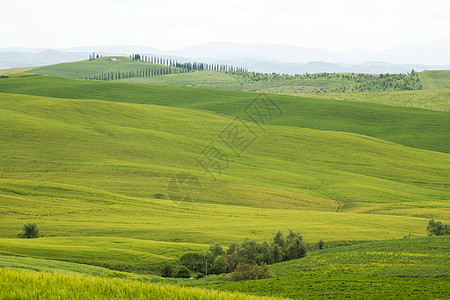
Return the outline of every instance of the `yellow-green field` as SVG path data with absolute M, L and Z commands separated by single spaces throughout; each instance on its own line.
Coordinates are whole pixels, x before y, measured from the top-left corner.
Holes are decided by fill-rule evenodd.
M 449 89 L 450 87 L 450 70 L 435 70 L 431 71 L 426 71 L 419 73 L 419 77 L 421 81 L 423 84 L 424 89 Z
M 158 285 L 129 280 L 94 277 L 87 277 L 79 275 L 52 274 L 46 273 L 34 273 L 27 271 L 18 271 L 0 268 L 0 299 L 33 299 L 37 298 L 48 299 L 151 299 L 159 300 L 166 299 L 176 299 L 180 300 L 189 299 L 211 299 L 218 300 L 225 299 L 248 300 L 267 299 L 283 299 L 281 298 L 272 298 L 253 296 L 246 294 L 228 292 L 208 291 L 197 288 L 181 287 L 165 285 Z

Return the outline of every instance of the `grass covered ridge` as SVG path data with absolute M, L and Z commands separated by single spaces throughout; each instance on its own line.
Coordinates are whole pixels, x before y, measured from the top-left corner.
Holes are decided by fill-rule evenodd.
M 270 95 L 271 99 L 278 107 L 281 112 L 265 122 L 268 125 L 287 126 L 354 133 L 369 136 L 412 147 L 449 153 L 450 149 L 450 124 L 447 112 L 435 111 L 405 107 L 399 107 L 351 101 L 318 100 L 310 98 L 281 95 Z M 22 78 L 8 78 L 0 80 L 0 92 L 43 96 L 48 97 L 71 99 L 91 99 L 140 104 L 150 104 L 210 111 L 247 120 L 253 119 L 243 112 L 255 99 L 256 95 L 251 93 L 206 89 L 184 88 L 104 82 L 86 81 L 52 77 L 37 76 Z

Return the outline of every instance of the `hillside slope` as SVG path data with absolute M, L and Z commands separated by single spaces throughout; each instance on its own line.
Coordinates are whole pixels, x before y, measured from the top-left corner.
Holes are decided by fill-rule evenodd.
M 425 71 L 418 73 L 424 89 L 450 89 L 450 70 L 435 70 L 431 71 Z
M 309 98 L 281 95 L 271 95 L 270 100 L 257 98 L 259 94 L 208 89 L 182 88 L 120 83 L 86 81 L 52 77 L 38 76 L 32 76 L 21 78 L 8 78 L 0 79 L 0 92 L 34 95 L 71 99 L 93 99 L 132 103 L 161 105 L 211 111 L 247 120 L 255 120 L 266 124 L 348 132 L 365 135 L 412 147 L 450 153 L 450 120 L 447 112 L 432 111 L 406 107 L 398 107 L 359 102 L 324 100 L 319 101 Z M 255 110 L 255 104 L 264 106 L 265 117 Z
M 210 113 L 176 108 L 85 100 L 65 100 L 32 96 L 0 94 L 2 115 L 1 122 L 3 130 L 0 136 L 3 143 L 1 165 L 9 167 L 12 178 L 32 180 L 39 174 L 40 180 L 83 186 L 131 196 L 147 196 L 164 192 L 164 181 L 178 173 L 192 173 L 206 180 L 204 199 L 208 202 L 221 203 L 236 203 L 261 207 L 285 207 L 334 211 L 337 207 L 336 199 L 344 205 L 343 209 L 369 209 L 371 203 L 383 203 L 384 209 L 377 204 L 377 211 L 391 210 L 390 203 L 394 203 L 397 211 L 399 202 L 445 201 L 448 195 L 445 188 L 450 155 L 414 149 L 358 135 L 290 127 L 247 125 Z M 221 168 L 202 169 L 197 160 L 209 158 L 203 154 L 211 142 L 226 156 Z M 231 123 L 247 129 L 245 148 L 230 148 L 225 134 Z M 121 180 L 116 183 L 109 180 L 114 173 Z M 220 186 L 214 180 L 220 178 Z
M 450 159 L 448 154 L 411 148 L 360 135 L 283 126 L 247 124 L 257 135 L 239 154 L 228 147 L 223 131 L 236 121 L 228 117 L 202 111 L 162 106 L 80 99 L 75 100 L 0 93 L 0 208 L 2 219 L 0 226 L 0 253 L 91 264 L 104 267 L 141 272 L 153 271 L 162 263 L 190 251 L 203 251 L 213 242 L 231 243 L 249 237 L 260 240 L 270 238 L 275 230 L 289 228 L 304 232 L 306 241 L 329 240 L 357 240 L 398 238 L 410 232 L 414 236 L 424 236 L 427 218 L 450 219 L 448 182 Z M 170 183 L 174 176 L 181 179 L 196 176 L 200 185 L 201 196 L 182 201 L 177 198 L 169 199 Z M 197 161 L 207 158 L 204 151 L 212 143 L 228 158 L 217 162 L 222 169 L 204 169 Z M 44 238 L 30 240 L 14 238 L 24 222 L 38 222 Z

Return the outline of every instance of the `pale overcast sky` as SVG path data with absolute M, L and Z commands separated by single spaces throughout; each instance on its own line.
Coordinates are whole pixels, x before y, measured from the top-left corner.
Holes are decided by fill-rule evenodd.
M 266 43 L 283 44 L 342 51 L 358 48 L 381 50 L 407 42 L 423 42 L 450 37 L 450 0 L 340 0 L 275 1 L 257 0 L 154 0 L 0 0 L 0 47 L 63 48 L 81 46 L 130 44 L 147 46 L 169 50 L 200 43 L 215 41 L 246 43 Z

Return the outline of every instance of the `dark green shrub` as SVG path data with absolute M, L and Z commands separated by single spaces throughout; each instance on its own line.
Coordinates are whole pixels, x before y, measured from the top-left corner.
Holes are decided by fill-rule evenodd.
M 232 271 L 232 269 L 227 260 L 222 256 L 217 256 L 214 260 L 211 266 L 210 272 L 213 274 L 218 274 L 227 273 L 231 271 Z
M 435 221 L 432 219 L 431 221 L 430 219 L 426 229 L 428 231 L 428 235 L 430 236 L 435 235 L 437 236 L 442 235 L 449 235 L 450 233 L 450 225 L 439 221 Z
M 173 265 L 174 264 L 168 263 L 164 265 L 163 265 L 161 269 L 161 276 L 164 277 L 173 277 L 175 269 Z
M 190 277 L 190 273 L 189 269 L 185 266 L 180 266 L 176 275 L 177 278 L 188 278 Z
M 271 273 L 266 264 L 260 265 L 262 266 L 247 264 L 241 264 L 240 262 L 233 273 L 231 273 L 230 278 L 231 282 L 232 281 L 251 280 L 264 279 L 274 277 L 273 273 Z
M 156 199 L 164 199 L 165 198 L 164 194 L 158 193 L 152 196 Z
M 204 272 L 205 270 L 205 262 L 206 258 L 204 255 L 197 253 L 189 253 L 182 255 L 180 258 L 180 263 L 185 266 L 190 270 L 196 272 Z
M 26 223 L 23 225 L 22 232 L 21 232 L 16 235 L 20 238 L 37 238 L 40 236 L 39 231 L 39 229 L 36 223 Z
M 322 240 L 320 240 L 317 245 L 320 251 L 321 250 L 322 250 L 325 244 L 326 243 Z

